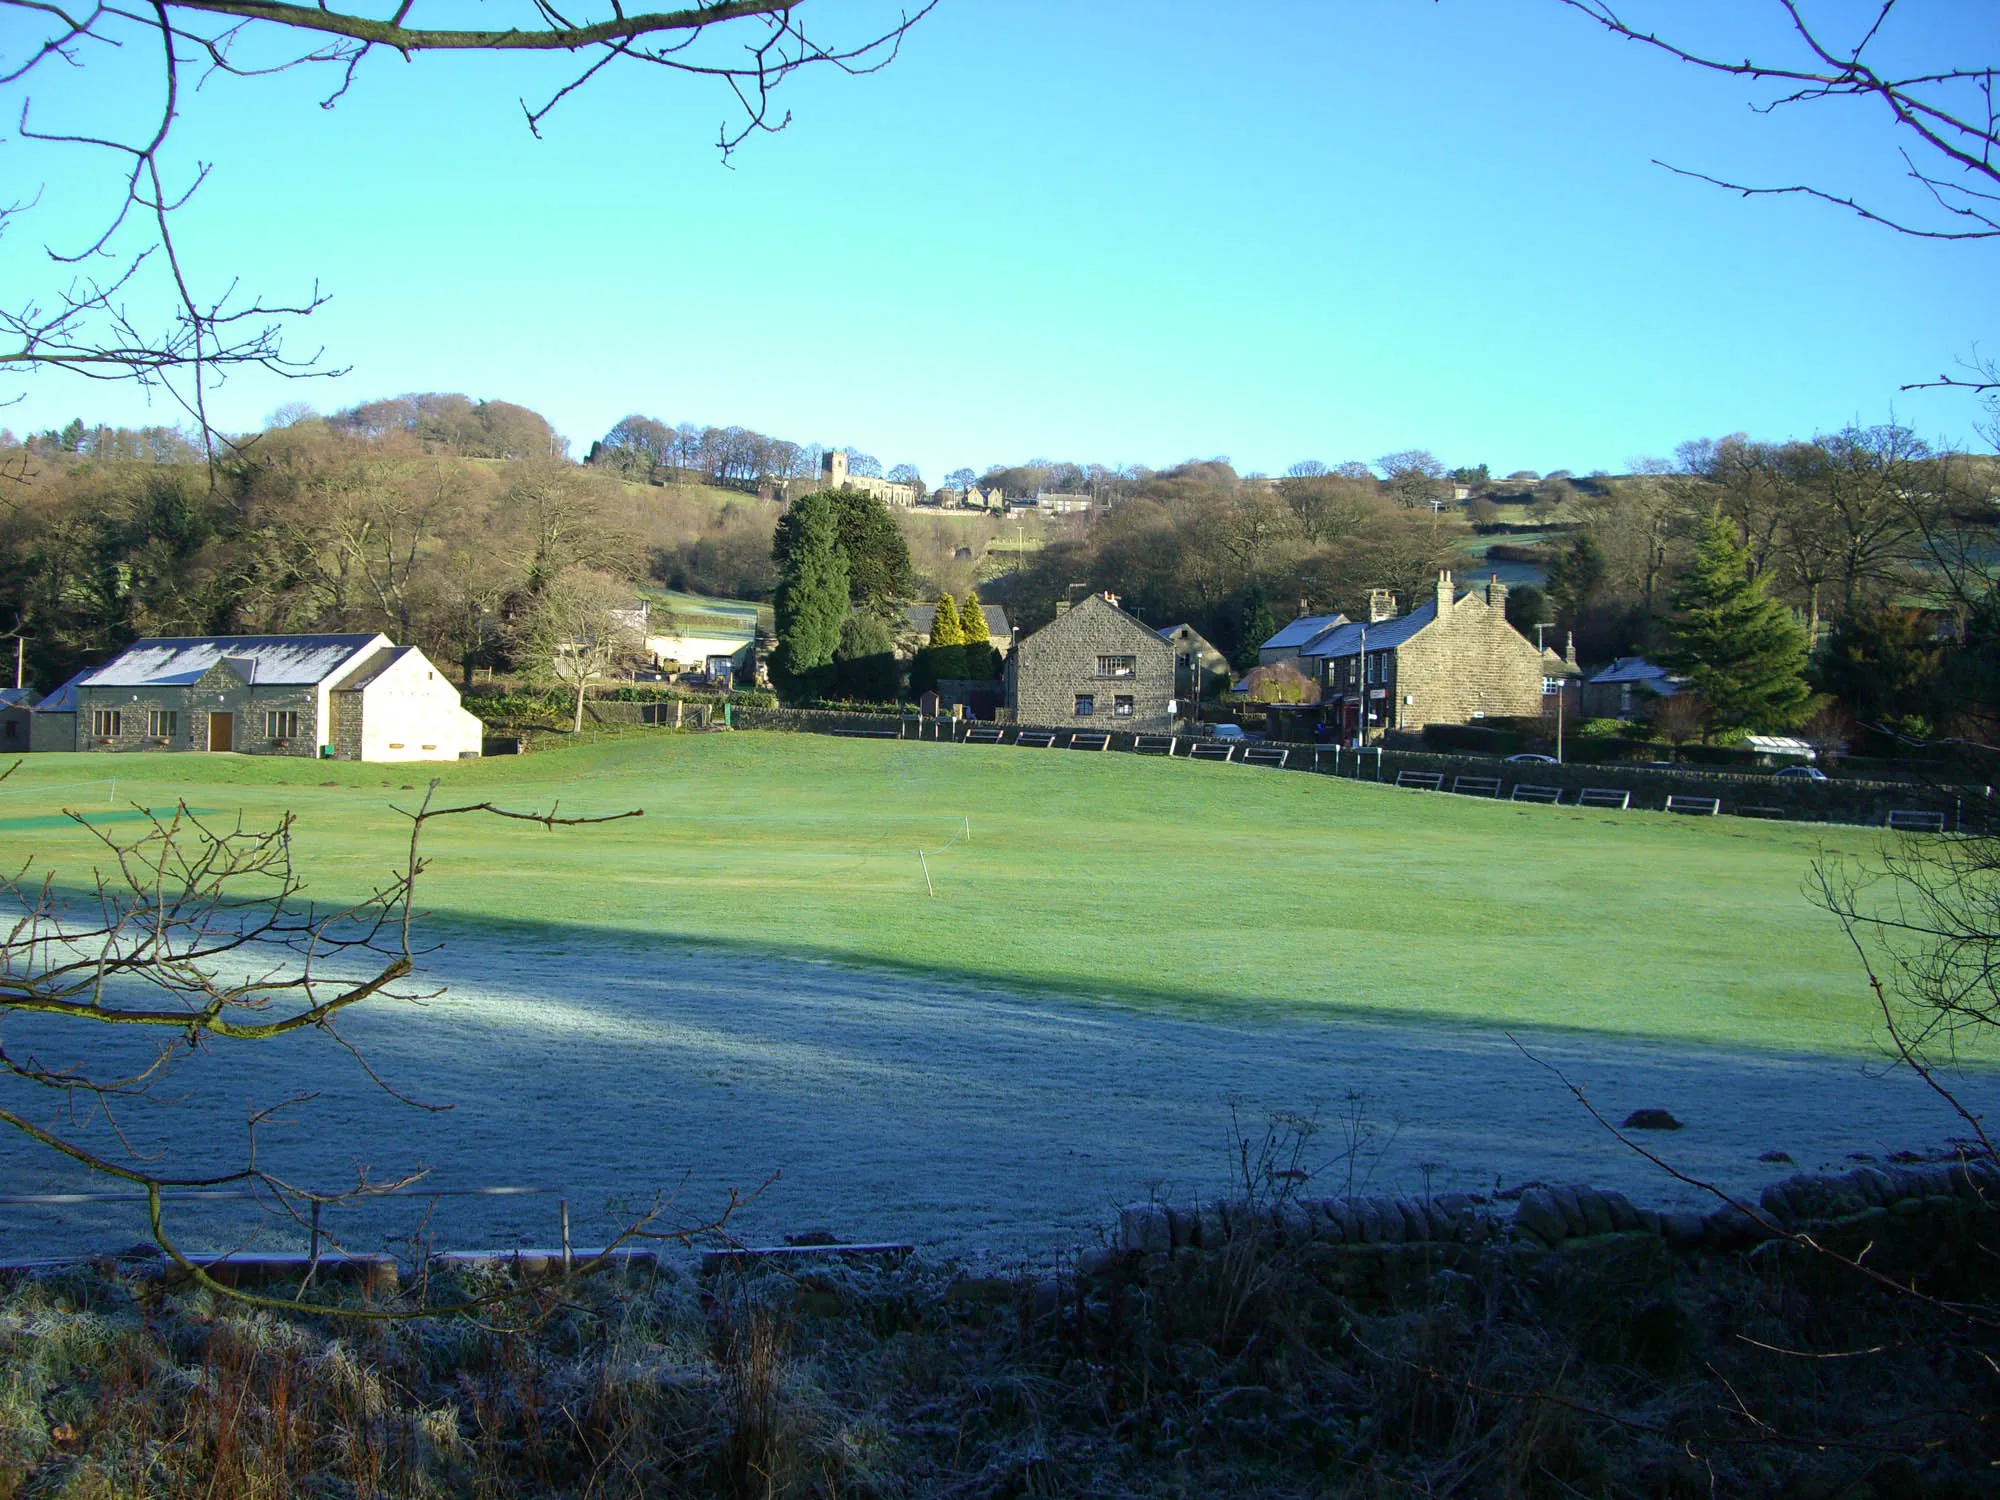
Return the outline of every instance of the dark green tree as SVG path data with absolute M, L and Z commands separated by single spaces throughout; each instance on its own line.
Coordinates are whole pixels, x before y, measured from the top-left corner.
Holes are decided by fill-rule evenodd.
M 822 696 L 832 685 L 834 656 L 849 609 L 847 559 L 838 541 L 838 519 L 833 495 L 815 493 L 796 500 L 779 523 L 781 572 L 775 598 L 776 629 L 780 641 L 773 660 L 773 673 L 791 697 Z
M 62 452 L 77 453 L 82 445 L 85 430 L 81 418 L 73 418 L 69 424 L 63 428 L 59 436 L 59 446 Z
M 1605 558 L 1594 536 L 1587 531 L 1579 534 L 1567 550 L 1557 555 L 1549 570 L 1546 593 L 1559 621 L 1572 625 L 1585 612 L 1604 585 L 1606 572 Z
M 834 492 L 839 544 L 847 559 L 850 597 L 856 608 L 892 620 L 898 612 L 898 601 L 908 597 L 914 585 L 907 542 L 896 519 L 881 501 L 856 490 Z
M 1919 610 L 1885 607 L 1857 611 L 1841 621 L 1828 636 L 1813 664 L 1815 681 L 1821 690 L 1837 695 L 1863 724 L 1920 739 L 1930 737 L 1938 717 L 1945 660 L 1944 646 Z
M 842 624 L 834 656 L 836 691 L 840 697 L 858 702 L 883 703 L 896 701 L 901 674 L 895 656 L 894 636 L 889 624 L 878 615 L 859 612 L 849 614 Z
M 999 651 L 992 646 L 981 602 L 975 587 L 957 608 L 964 678 L 976 680 L 992 680 L 1000 677 L 1002 665 Z
M 1733 525 L 1717 511 L 1704 526 L 1694 558 L 1675 591 L 1670 650 L 1664 663 L 1685 675 L 1710 710 L 1714 723 L 1723 728 L 1774 729 L 1791 725 L 1811 695 L 1804 674 L 1807 639 L 1787 608 L 1766 596 L 1764 577 L 1751 577 L 1749 552 L 1739 543 Z
M 1531 641 L 1537 638 L 1536 626 L 1553 623 L 1547 596 L 1541 588 L 1530 584 L 1512 587 L 1507 594 L 1503 611 L 1508 623 Z
M 1261 583 L 1253 582 L 1246 591 L 1239 619 L 1239 640 L 1234 662 L 1240 669 L 1257 665 L 1259 646 L 1277 632 L 1278 627 Z

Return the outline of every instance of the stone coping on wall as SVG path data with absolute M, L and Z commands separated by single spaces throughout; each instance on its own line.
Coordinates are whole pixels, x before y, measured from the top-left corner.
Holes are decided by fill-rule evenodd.
M 1456 1192 L 1423 1197 L 1354 1196 L 1322 1199 L 1282 1194 L 1263 1201 L 1230 1199 L 1194 1204 L 1138 1203 L 1122 1209 L 1112 1248 L 1128 1256 L 1216 1250 L 1245 1239 L 1352 1246 L 1447 1244 L 1553 1249 L 1566 1243 L 1614 1234 L 1649 1234 L 1679 1249 L 1741 1249 L 1818 1228 L 1912 1215 L 1952 1205 L 1981 1212 L 2000 1212 L 2000 1167 L 1985 1160 L 1864 1168 L 1839 1176 L 1801 1175 L 1767 1186 L 1757 1200 L 1731 1199 L 1706 1214 L 1638 1207 L 1621 1193 L 1582 1186 L 1534 1185 L 1520 1192 L 1510 1215 L 1501 1201 Z

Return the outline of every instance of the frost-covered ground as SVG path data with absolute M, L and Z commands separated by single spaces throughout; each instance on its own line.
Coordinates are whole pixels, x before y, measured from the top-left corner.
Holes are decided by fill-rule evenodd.
M 451 1111 L 425 1114 L 382 1094 L 330 1040 L 224 1049 L 178 1073 L 173 1132 L 221 1165 L 237 1145 L 245 1106 L 318 1090 L 291 1128 L 265 1132 L 265 1164 L 320 1181 L 362 1162 L 387 1175 L 421 1161 L 438 1189 L 523 1184 L 566 1194 L 583 1243 L 608 1222 L 605 1205 L 674 1189 L 690 1215 L 781 1173 L 733 1227 L 752 1243 L 818 1227 L 855 1239 L 905 1239 L 944 1253 L 1021 1257 L 1091 1240 L 1125 1201 L 1221 1191 L 1229 1170 L 1232 1100 L 1245 1127 L 1260 1132 L 1270 1111 L 1318 1112 L 1323 1126 L 1308 1156 L 1331 1164 L 1318 1191 L 1487 1190 L 1532 1179 L 1595 1182 L 1662 1205 L 1693 1197 L 1596 1127 L 1560 1083 L 1495 1029 L 1262 1008 L 1242 1018 L 1143 1012 L 1098 1001 L 1027 997 L 903 975 L 581 935 L 532 950 L 460 934 L 426 962 L 450 998 L 358 1015 L 345 1030 L 390 1085 Z M 1747 1053 L 1539 1031 L 1519 1041 L 1578 1081 L 1611 1119 L 1642 1106 L 1669 1108 L 1687 1128 L 1644 1138 L 1686 1169 L 1736 1189 L 1866 1155 L 1942 1145 L 1959 1125 L 1915 1080 L 1862 1058 Z M 0 1255 L 21 1256 L 126 1244 L 143 1228 L 132 1206 L 0 1207 Z M 558 1215 L 553 1196 L 438 1199 L 428 1227 L 440 1248 L 553 1243 Z M 0 1142 L 0 1194 L 91 1186 L 12 1137 Z M 359 1249 L 417 1228 L 427 1205 L 414 1198 L 330 1218 Z M 188 1246 L 234 1244 L 254 1221 L 241 1204 L 195 1203 L 174 1216 Z M 2000 1103 L 2000 1074 L 1962 1079 L 1966 1100 L 1981 1109 Z M 1757 1161 L 1768 1150 L 1789 1152 L 1797 1167 Z

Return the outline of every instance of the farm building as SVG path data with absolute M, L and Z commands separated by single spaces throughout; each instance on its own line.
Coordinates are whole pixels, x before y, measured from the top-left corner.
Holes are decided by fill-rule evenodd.
M 462 708 L 457 690 L 414 647 L 398 647 L 382 634 L 152 638 L 136 642 L 105 666 L 80 675 L 38 707 L 35 748 L 89 751 L 219 751 L 377 761 L 451 760 L 479 756 L 483 732 L 480 720 Z
M 1059 613 L 1048 626 L 1022 639 L 1006 661 L 1006 703 L 1016 723 L 1031 725 L 1166 733 L 1172 728 L 1176 659 L 1174 648 L 1158 633 L 1118 607 L 1116 596 L 1098 593 Z
M 31 688 L 0 689 L 0 754 L 26 752 L 30 745 L 33 706 L 39 700 Z
M 1640 657 L 1617 658 L 1610 666 L 1590 676 L 1582 685 L 1582 712 L 1589 717 L 1629 718 L 1642 714 L 1654 700 L 1675 696 L 1682 685 L 1667 669 Z
M 1370 731 L 1438 724 L 1465 724 L 1491 718 L 1540 716 L 1546 698 L 1579 672 L 1573 660 L 1529 642 L 1504 618 L 1506 587 L 1493 579 L 1484 591 L 1458 596 L 1450 572 L 1439 573 L 1434 597 L 1408 614 L 1349 623 L 1313 641 L 1327 717 L 1344 740 L 1363 733 L 1363 702 Z M 1383 614 L 1380 597 L 1370 615 Z

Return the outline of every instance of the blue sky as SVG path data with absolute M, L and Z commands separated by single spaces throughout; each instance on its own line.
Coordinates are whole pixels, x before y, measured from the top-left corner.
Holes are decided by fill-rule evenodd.
M 1226 453 L 1246 472 L 1429 446 L 1448 463 L 1588 471 L 1735 429 L 1777 439 L 1895 415 L 1931 438 L 1977 446 L 1975 403 L 1955 393 L 1898 393 L 2000 335 L 1993 248 L 1912 242 L 1803 199 L 1742 200 L 1651 166 L 1653 157 L 1758 182 L 1805 180 L 1906 202 L 1883 121 L 1868 109 L 1756 117 L 1739 90 L 1611 38 L 1550 0 L 1287 0 L 1222 8 L 1157 0 L 945 0 L 880 75 L 798 75 L 780 93 L 794 123 L 720 165 L 712 143 L 728 103 L 712 86 L 644 69 L 610 70 L 530 136 L 516 101 L 561 81 L 541 60 L 375 57 L 334 110 L 300 79 L 213 82 L 188 101 L 177 149 L 214 166 L 182 229 L 196 274 L 284 296 L 318 282 L 334 300 L 292 336 L 352 372 L 333 382 L 234 377 L 216 401 L 222 425 L 248 428 L 291 399 L 326 408 L 405 390 L 452 389 L 536 407 L 582 448 L 628 411 L 855 446 L 928 475 L 1040 455 L 1156 465 Z M 75 237 L 92 202 L 86 161 L 9 138 L 0 147 L 8 182 L 41 184 L 43 203 L 0 244 L 0 281 L 30 285 L 42 237 Z M 19 430 L 85 419 L 170 420 L 130 391 L 41 374 L 0 421 Z M 1763 0 L 1633 0 L 1633 17 L 1671 19 L 1738 56 L 1770 36 Z M 142 97 L 139 74 L 98 67 L 44 87 L 37 110 L 109 111 Z M 1913 50 L 1994 31 L 1986 0 L 1931 0 L 1893 42 Z M 810 0 L 852 33 L 883 12 L 868 0 Z

